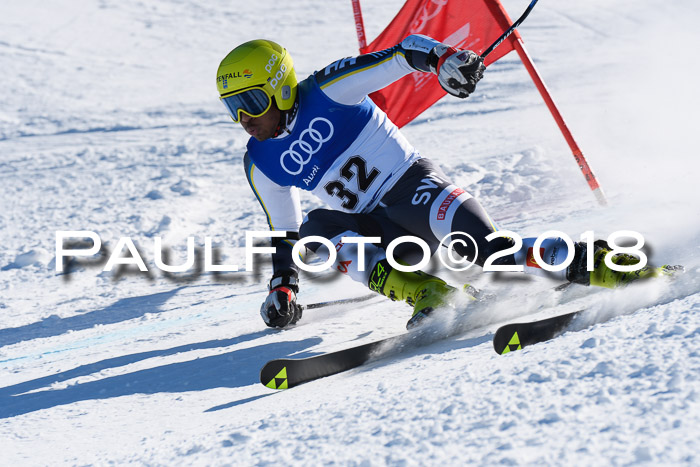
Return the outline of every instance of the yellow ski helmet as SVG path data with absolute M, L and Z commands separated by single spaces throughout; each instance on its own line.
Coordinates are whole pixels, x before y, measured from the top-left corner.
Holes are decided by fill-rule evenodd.
M 278 108 L 283 111 L 292 108 L 296 97 L 297 80 L 291 57 L 283 47 L 273 41 L 265 40 L 254 40 L 242 44 L 231 51 L 220 63 L 217 74 L 217 85 L 221 100 L 226 106 L 235 122 L 240 121 L 241 112 L 254 117 L 262 116 L 271 106 L 271 99 L 274 98 Z

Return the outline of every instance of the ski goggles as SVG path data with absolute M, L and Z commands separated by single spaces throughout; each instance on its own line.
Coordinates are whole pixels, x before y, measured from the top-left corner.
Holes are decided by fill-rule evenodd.
M 234 122 L 238 123 L 241 118 L 241 112 L 252 117 L 258 117 L 264 114 L 271 107 L 271 98 L 261 87 L 255 87 L 238 91 L 225 97 L 219 97 L 227 108 Z

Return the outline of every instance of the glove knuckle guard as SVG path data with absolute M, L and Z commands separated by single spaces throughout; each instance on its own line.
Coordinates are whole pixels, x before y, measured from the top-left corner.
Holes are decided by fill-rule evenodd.
M 296 302 L 296 294 L 292 289 L 284 285 L 279 285 L 275 288 L 272 288 L 261 308 L 260 312 L 263 319 L 267 326 L 282 328 L 290 324 L 296 323 L 301 317 L 302 313 L 302 309 Z
M 477 83 L 483 76 L 484 67 L 482 59 L 476 54 L 470 51 L 455 51 L 449 56 L 440 58 L 438 73 L 438 81 L 445 91 L 457 97 L 464 98 L 468 97 L 470 93 L 474 92 Z

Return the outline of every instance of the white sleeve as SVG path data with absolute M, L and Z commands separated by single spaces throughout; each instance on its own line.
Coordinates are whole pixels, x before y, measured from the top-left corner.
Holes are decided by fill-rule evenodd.
M 354 57 L 346 58 L 336 61 L 314 74 L 317 83 L 328 97 L 341 104 L 351 105 L 359 103 L 366 95 L 383 88 L 406 75 L 416 71 L 430 72 L 429 62 L 430 52 L 433 48 L 441 43 L 426 36 L 416 35 L 411 35 L 395 46 L 384 50 Z
M 244 161 L 247 179 L 266 216 L 270 230 L 297 232 L 302 222 L 302 215 L 298 188 L 291 186 L 287 187 L 278 185 L 271 180 L 260 171 L 246 154 Z
M 280 275 L 298 275 L 298 268 L 293 261 L 292 252 L 297 239 L 299 228 L 302 222 L 302 216 L 298 188 L 281 186 L 273 182 L 258 169 L 246 153 L 244 163 L 247 179 L 266 216 L 270 230 L 287 232 L 287 238 L 273 238 L 270 244 L 275 248 L 275 252 L 271 255 L 273 270 L 273 277 Z

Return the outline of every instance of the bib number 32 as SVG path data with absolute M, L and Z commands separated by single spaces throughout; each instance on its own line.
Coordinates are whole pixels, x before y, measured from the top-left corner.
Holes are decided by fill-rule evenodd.
M 333 181 L 326 184 L 324 188 L 327 193 L 331 196 L 337 197 L 343 200 L 342 207 L 349 210 L 353 210 L 357 206 L 359 199 L 357 192 L 352 191 L 347 188 L 346 183 L 351 181 L 355 177 L 357 181 L 357 186 L 360 192 L 366 192 L 380 173 L 379 169 L 373 168 L 368 172 L 366 161 L 361 157 L 357 155 L 350 158 L 343 166 L 340 171 L 340 177 L 346 180 L 345 184 L 341 179 Z

